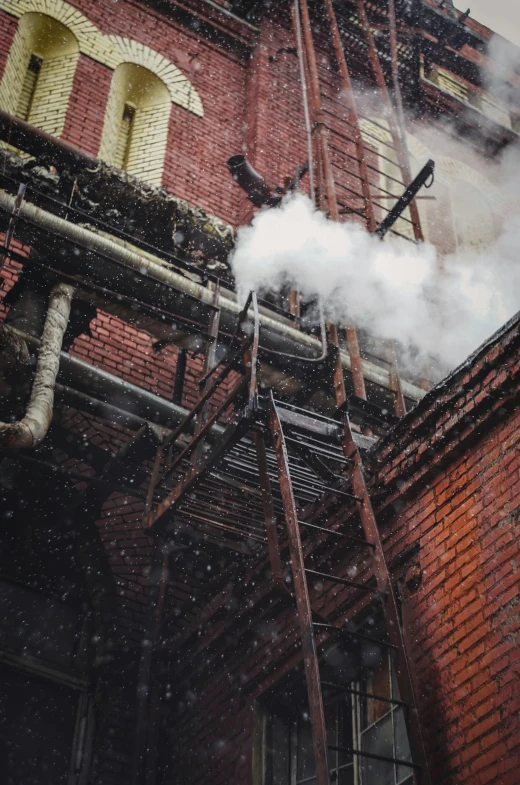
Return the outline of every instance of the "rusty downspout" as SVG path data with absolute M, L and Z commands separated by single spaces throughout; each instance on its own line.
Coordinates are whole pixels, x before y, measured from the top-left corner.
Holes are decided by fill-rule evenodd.
M 26 414 L 20 421 L 11 423 L 0 422 L 0 448 L 33 448 L 42 442 L 46 435 L 52 420 L 56 380 L 60 362 L 60 353 L 65 332 L 68 324 L 74 288 L 68 284 L 58 283 L 53 286 L 50 294 L 47 314 L 42 334 L 36 371 Z

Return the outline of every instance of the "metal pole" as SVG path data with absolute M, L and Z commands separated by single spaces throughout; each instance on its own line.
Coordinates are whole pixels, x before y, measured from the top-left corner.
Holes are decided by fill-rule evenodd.
M 333 6 L 332 0 L 324 0 L 325 8 L 329 22 L 335 55 L 344 89 L 349 96 L 351 116 L 353 121 L 355 147 L 360 170 L 363 197 L 365 202 L 365 209 L 367 229 L 371 232 L 375 230 L 377 223 L 374 212 L 374 207 L 370 191 L 369 176 L 365 155 L 365 149 L 359 126 L 359 118 L 351 80 Z
M 343 421 L 344 428 L 343 447 L 345 456 L 351 463 L 351 477 L 353 492 L 360 499 L 356 503 L 366 540 L 374 546 L 372 558 L 372 562 L 377 589 L 387 596 L 384 606 L 388 636 L 391 643 L 397 647 L 396 673 L 399 687 L 400 699 L 409 705 L 409 714 L 406 718 L 406 723 L 412 758 L 421 768 L 421 785 L 431 785 L 424 743 L 418 717 L 416 697 L 400 619 L 397 601 L 385 557 L 377 523 L 366 483 L 361 457 L 353 438 L 350 423 L 347 416 Z M 417 777 L 414 773 L 414 782 L 418 785 Z
M 330 785 L 327 757 L 327 733 L 325 720 L 318 659 L 313 629 L 313 621 L 298 522 L 298 515 L 290 475 L 287 451 L 280 421 L 274 402 L 271 396 L 268 414 L 268 422 L 275 449 L 280 487 L 287 528 L 296 602 L 297 606 L 308 694 L 316 772 L 316 785 Z
M 256 450 L 259 475 L 259 481 L 265 520 L 269 554 L 273 583 L 279 586 L 283 584 L 279 542 L 276 524 L 276 515 L 273 502 L 272 489 L 269 474 L 264 433 L 263 431 L 255 431 L 254 435 Z
M 365 156 L 365 149 L 359 126 L 359 118 L 350 77 L 332 0 L 324 0 L 326 12 L 329 22 L 335 54 L 344 88 L 350 98 L 356 148 L 356 153 L 359 163 L 363 195 L 365 202 L 365 208 L 367 228 L 370 232 L 374 232 L 377 227 L 372 197 L 370 191 L 370 185 L 368 169 Z M 361 365 L 361 358 L 357 333 L 354 324 L 350 323 L 346 331 L 347 343 L 351 360 L 354 391 L 357 396 L 366 399 L 366 390 Z M 388 346 L 388 354 L 390 365 L 389 377 L 390 381 L 390 386 L 394 395 L 395 411 L 398 416 L 403 416 L 406 411 L 400 380 L 397 367 L 395 345 Z M 400 108 L 403 120 L 401 127 L 401 136 L 404 140 L 404 115 L 400 90 L 398 96 L 401 101 Z M 397 53 L 396 38 L 394 34 L 395 61 L 397 69 Z M 395 12 L 393 18 L 395 31 Z
M 392 103 L 377 51 L 374 38 L 367 15 L 364 0 L 356 0 L 356 5 L 368 45 L 369 59 L 376 83 L 381 92 L 382 98 L 388 112 L 387 120 L 403 178 L 406 187 L 411 183 L 411 175 L 406 148 L 406 140 L 402 139 L 395 118 Z M 419 215 L 416 203 L 412 201 L 409 206 L 415 239 L 420 241 L 424 239 L 421 227 Z
M 302 12 L 303 29 L 310 75 L 311 94 L 317 139 L 319 157 L 322 171 L 318 170 L 318 174 L 325 180 L 325 190 L 323 186 L 323 179 L 318 178 L 318 188 L 320 197 L 326 190 L 330 219 L 337 221 L 339 216 L 334 180 L 329 152 L 327 134 L 321 101 L 318 71 L 308 8 L 307 0 L 300 0 Z M 350 340 L 348 346 L 351 363 L 351 370 L 354 388 L 358 396 L 366 398 L 366 394 L 356 329 L 353 320 L 349 320 L 347 336 Z M 334 381 L 336 392 L 340 389 L 344 401 L 346 396 L 342 369 L 339 351 L 339 342 L 337 329 L 329 324 L 328 329 L 329 339 L 338 349 Z
M 325 197 L 329 216 L 333 220 L 338 220 L 338 212 L 336 192 L 329 152 L 327 128 L 321 102 L 319 76 L 307 0 L 300 0 L 301 15 L 307 60 L 309 71 L 309 81 L 314 130 L 316 137 L 318 156 L 317 167 L 318 197 L 323 210 Z

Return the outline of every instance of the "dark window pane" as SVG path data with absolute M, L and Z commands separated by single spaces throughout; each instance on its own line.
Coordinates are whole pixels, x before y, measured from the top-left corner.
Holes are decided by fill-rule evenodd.
M 285 723 L 278 716 L 272 716 L 269 721 L 268 725 L 266 743 L 266 782 L 270 785 L 289 785 L 290 760 L 289 732 Z
M 312 777 L 315 773 L 315 765 L 312 738 L 311 726 L 310 721 L 302 721 L 298 723 L 297 750 L 297 782 Z M 312 785 L 313 780 L 309 780 L 309 785 Z
M 403 710 L 401 708 L 394 712 L 394 725 L 396 752 L 396 757 L 403 760 L 411 760 L 411 754 L 407 734 Z M 397 766 L 397 782 L 400 783 L 410 775 L 411 769 L 405 766 Z
M 393 758 L 393 745 L 392 718 L 391 713 L 361 734 L 361 751 Z M 394 785 L 394 764 L 363 757 L 361 761 L 362 777 L 362 785 Z

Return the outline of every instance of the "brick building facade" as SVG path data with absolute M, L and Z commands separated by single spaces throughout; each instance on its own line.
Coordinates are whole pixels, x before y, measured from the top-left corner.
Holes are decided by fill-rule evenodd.
M 157 444 L 197 402 L 214 301 L 222 308 L 217 348 L 228 346 L 239 310 L 227 261 L 237 227 L 251 220 L 254 209 L 225 166 L 230 155 L 244 153 L 268 181 L 281 185 L 307 157 L 302 91 L 290 4 L 116 0 L 0 0 L 1 224 L 6 252 L 2 274 L 3 314 L 35 356 L 51 287 L 58 278 L 74 283 L 79 308 L 63 347 L 52 425 L 38 449 L 18 451 L 6 443 L 0 467 L 4 529 L 0 566 L 6 624 L 2 626 L 2 748 L 9 782 L 96 784 L 199 782 L 263 785 L 312 781 L 312 749 L 303 693 L 302 658 L 294 603 L 274 588 L 264 535 L 237 516 L 233 532 L 182 514 L 160 535 L 146 528 L 146 495 Z M 513 687 L 518 673 L 518 320 L 511 321 L 463 365 L 424 395 L 424 380 L 403 373 L 401 387 L 409 413 L 370 446 L 365 455 L 369 486 L 402 616 L 432 783 L 515 785 L 519 760 L 518 699 Z M 492 94 L 483 75 L 495 68 L 485 51 L 492 32 L 426 0 L 410 11 L 399 3 L 402 89 L 408 116 L 407 145 L 414 172 L 429 157 L 436 158 L 435 202 L 417 202 L 424 236 L 446 252 L 486 246 L 499 232 L 505 203 L 498 179 L 498 154 L 518 139 L 517 107 Z M 311 4 L 322 100 L 329 131 L 342 220 L 363 220 L 363 200 L 352 120 L 320 3 Z M 305 365 L 275 359 L 275 351 L 321 353 L 319 339 L 287 311 L 287 303 L 267 298 L 259 304 L 265 348 L 261 383 L 287 401 L 330 416 L 332 395 L 326 381 L 318 404 Z M 327 672 L 369 692 L 379 686 L 394 698 L 393 673 L 382 647 L 360 652 L 336 645 L 324 636 L 318 640 Z M 346 701 L 328 700 L 329 733 L 361 743 L 370 728 L 390 733 L 394 758 L 403 750 L 401 714 L 376 711 L 353 693 Z M 387 120 L 377 110 L 377 96 L 362 107 L 359 127 L 378 191 L 397 197 L 402 190 Z M 319 581 L 309 584 L 316 613 L 379 634 L 381 615 L 342 586 L 325 587 Z M 352 77 L 365 94 L 374 88 L 353 2 L 337 9 Z M 392 405 L 392 368 L 369 336 L 360 336 L 368 400 L 383 408 Z M 336 752 L 336 778 L 345 785 L 412 782 L 407 767 L 356 763 Z M 9 358 L 2 364 L 2 420 L 23 417 L 32 373 Z M 372 579 L 369 561 L 335 546 L 330 556 L 338 576 Z M 391 79 L 384 21 L 387 3 L 371 3 L 369 9 L 387 83 Z M 330 504 L 327 526 L 351 525 L 352 509 Z M 292 586 L 282 517 L 276 512 L 285 580 Z M 303 540 L 307 556 L 323 564 L 322 543 Z M 412 239 L 413 220 L 405 212 L 393 229 Z M 221 404 L 240 375 L 238 365 L 215 399 Z M 306 521 L 319 521 L 319 503 L 306 507 Z M 226 508 L 226 495 L 213 500 L 216 509 Z M 471 193 L 471 215 L 460 206 Z M 376 199 L 377 220 L 385 214 Z M 160 630 L 153 625 L 161 606 Z

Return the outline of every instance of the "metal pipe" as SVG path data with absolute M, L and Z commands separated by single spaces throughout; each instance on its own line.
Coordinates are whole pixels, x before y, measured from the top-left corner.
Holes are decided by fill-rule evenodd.
M 33 156 L 45 155 L 54 162 L 68 165 L 72 163 L 93 169 L 99 167 L 100 161 L 84 152 L 67 142 L 51 135 L 29 123 L 0 109 L 0 134 L 7 143 Z
M 241 154 L 232 156 L 228 159 L 227 164 L 230 174 L 237 183 L 246 193 L 250 201 L 257 207 L 265 205 L 272 207 L 278 206 L 281 202 L 283 195 L 283 190 L 279 189 L 275 186 L 270 186 L 262 175 L 255 170 L 245 155 Z
M 314 166 L 312 140 L 312 131 L 309 111 L 308 92 L 303 51 L 299 0 L 294 0 L 292 11 L 292 18 L 297 46 L 297 52 L 302 92 L 302 97 L 305 127 L 309 170 L 309 189 L 311 201 L 315 202 L 315 197 Z
M 93 255 L 98 254 L 136 272 L 140 275 L 167 284 L 182 294 L 187 294 L 207 304 L 213 304 L 213 289 L 195 282 L 175 271 L 162 260 L 150 254 L 141 254 L 137 249 L 133 250 L 86 228 L 69 222 L 26 201 L 20 208 L 19 222 L 26 221 L 34 227 L 50 232 L 62 239 L 78 245 L 79 255 L 74 257 L 74 263 L 79 264 L 82 258 L 81 247 L 85 248 L 84 257 L 91 264 Z M 321 356 L 322 348 L 319 339 L 293 327 L 284 319 L 273 312 L 270 316 L 267 309 L 260 309 L 262 342 L 261 347 L 282 351 L 294 352 L 299 349 L 303 360 Z M 230 291 L 219 295 L 219 306 L 222 311 L 222 328 L 233 331 L 241 307 Z M 389 374 L 376 365 L 363 360 L 363 373 L 366 379 L 389 390 Z M 14 208 L 15 198 L 0 190 L 0 209 L 10 214 Z M 403 382 L 404 394 L 418 401 L 425 395 L 424 391 L 408 382 Z M 347 370 L 351 369 L 350 358 L 346 352 L 340 352 L 342 367 Z M 29 231 L 26 240 L 30 241 L 32 235 Z M 98 274 L 103 275 L 103 268 L 99 267 Z M 182 306 L 182 296 L 177 303 Z M 135 311 L 128 312 L 135 315 Z
M 77 395 L 76 400 L 79 408 L 82 401 L 87 405 L 91 405 L 88 400 L 84 400 L 80 393 L 85 393 L 87 397 L 91 395 L 99 399 L 99 413 L 105 412 L 111 420 L 121 410 L 141 426 L 144 422 L 155 423 L 165 427 L 170 427 L 182 421 L 188 410 L 133 384 L 64 352 L 61 352 L 58 379 L 60 383 L 59 387 L 66 392 L 72 387 L 72 396 Z M 17 336 L 23 339 L 32 353 L 36 353 L 40 344 L 40 340 L 10 327 Z M 222 433 L 225 428 L 215 425 L 215 433 Z M 115 406 L 110 401 L 116 402 Z
M 157 436 L 159 436 L 158 426 L 141 417 L 103 400 L 98 399 L 70 387 L 58 383 L 56 386 L 56 399 L 58 399 L 64 404 L 84 412 L 90 413 L 115 424 L 133 430 L 139 430 L 143 425 L 147 425 L 152 429 L 157 429 Z
M 58 283 L 53 286 L 50 294 L 48 308 L 39 348 L 37 366 L 30 397 L 25 416 L 18 422 L 0 422 L 0 447 L 15 449 L 22 448 L 33 448 L 42 442 L 46 435 L 52 420 L 55 386 L 60 360 L 60 352 L 69 319 L 74 288 L 68 284 Z M 9 326 L 3 329 L 10 330 Z

